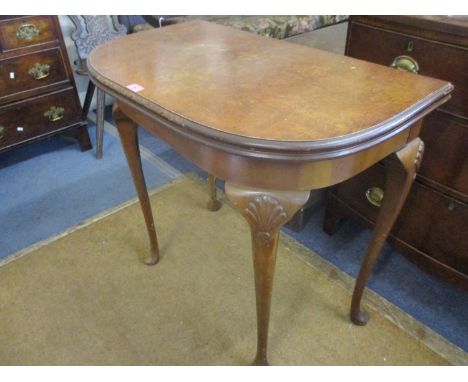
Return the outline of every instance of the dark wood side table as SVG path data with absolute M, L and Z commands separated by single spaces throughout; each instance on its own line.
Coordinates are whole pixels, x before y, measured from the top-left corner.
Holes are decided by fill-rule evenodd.
M 87 122 L 83 115 L 60 26 L 56 16 L 0 16 L 0 152 L 28 142 L 61 132 L 69 134 L 77 139 L 83 151 L 91 148 L 87 127 Z
M 468 290 L 468 234 L 468 207 L 468 17 L 428 16 L 355 16 L 350 19 L 345 55 L 449 81 L 455 85 L 451 100 L 424 119 L 420 136 L 426 146 L 426 155 L 417 174 L 415 184 L 410 193 L 406 204 L 389 237 L 389 241 L 397 250 L 423 269 L 440 278 Z M 334 233 L 341 218 L 351 217 L 371 226 L 375 223 L 384 192 L 385 175 L 381 165 L 375 165 L 357 177 L 334 187 L 328 195 L 324 226 L 327 233 Z
M 356 287 L 351 310 L 352 321 L 361 325 L 367 321 L 367 315 L 360 307 L 360 298 L 373 264 L 405 200 L 422 157 L 424 144 L 418 137 L 421 118 L 449 99 L 453 86 L 447 82 L 397 71 L 378 65 L 264 37 L 202 21 L 194 21 L 123 37 L 93 50 L 87 60 L 91 80 L 115 97 L 114 115 L 143 211 L 149 236 L 151 249 L 146 264 L 155 264 L 158 260 L 158 244 L 151 210 L 142 170 L 137 138 L 137 126 L 141 125 L 166 141 L 177 151 L 211 174 L 226 181 L 226 194 L 250 225 L 254 265 L 258 331 L 256 364 L 267 364 L 267 342 L 271 297 L 279 230 L 306 201 L 311 190 L 332 185 L 350 178 L 385 158 L 389 196 L 384 200 L 362 274 Z

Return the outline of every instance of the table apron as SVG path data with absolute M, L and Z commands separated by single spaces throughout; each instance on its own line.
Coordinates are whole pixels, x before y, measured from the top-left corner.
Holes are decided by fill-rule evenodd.
M 326 187 L 342 182 L 360 173 L 405 145 L 412 136 L 411 130 L 418 130 L 421 121 L 419 121 L 390 138 L 367 149 L 345 156 L 321 160 L 305 160 L 298 155 L 297 161 L 281 161 L 277 159 L 258 158 L 253 156 L 240 155 L 191 139 L 183 134 L 179 134 L 157 122 L 150 116 L 122 102 L 118 102 L 120 110 L 132 120 L 166 142 L 176 151 L 190 161 L 209 173 L 221 179 L 235 183 L 263 189 L 304 191 Z

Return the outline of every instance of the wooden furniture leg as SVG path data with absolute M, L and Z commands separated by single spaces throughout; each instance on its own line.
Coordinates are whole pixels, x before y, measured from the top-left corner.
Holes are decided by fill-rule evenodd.
M 113 115 L 132 176 L 138 196 L 146 224 L 151 246 L 150 255 L 145 258 L 144 262 L 148 265 L 153 265 L 157 263 L 159 259 L 159 253 L 157 237 L 153 218 L 142 167 L 138 141 L 137 128 L 137 124 L 122 113 L 118 106 L 114 102 Z
M 80 150 L 82 151 L 86 151 L 91 149 L 92 147 L 90 139 L 87 128 L 87 126 L 81 126 L 74 129 L 73 130 L 76 134 L 76 139 L 77 139 L 80 146 Z
M 92 100 L 94 95 L 94 92 L 96 87 L 92 81 L 89 81 L 83 106 L 83 114 L 84 118 L 87 118 Z
M 367 312 L 361 309 L 360 305 L 363 292 L 370 275 L 380 252 L 406 199 L 412 185 L 413 181 L 422 159 L 424 149 L 424 145 L 420 138 L 415 138 L 403 148 L 390 156 L 385 160 L 386 174 L 386 182 L 385 193 L 369 247 L 360 269 L 356 282 L 352 298 L 350 317 L 352 322 L 357 325 L 364 325 L 369 321 L 369 316 Z
M 210 174 L 209 174 L 208 178 L 208 182 L 210 193 L 210 198 L 207 204 L 207 209 L 211 211 L 216 211 L 220 209 L 221 207 L 221 202 L 217 199 L 216 178 L 216 177 Z
M 293 192 L 257 190 L 252 188 L 226 183 L 226 195 L 230 200 L 240 211 L 249 224 L 251 231 L 252 247 L 255 281 L 257 320 L 257 353 L 253 365 L 268 365 L 267 356 L 267 342 L 272 290 L 277 248 L 280 228 L 307 202 L 310 192 Z
M 334 198 L 328 195 L 327 194 L 327 198 L 323 223 L 323 231 L 329 235 L 333 235 L 336 231 L 339 224 L 344 218 L 345 216 L 342 214 L 340 209 L 335 207 L 336 202 Z
M 96 122 L 96 159 L 102 159 L 103 145 L 104 121 L 105 96 L 105 92 L 98 87 L 97 90 L 97 104 L 96 115 L 97 113 Z
M 72 138 L 78 142 L 81 151 L 86 151 L 91 149 L 92 147 L 86 124 L 85 125 L 78 126 L 65 130 L 62 134 L 62 136 L 68 137 Z

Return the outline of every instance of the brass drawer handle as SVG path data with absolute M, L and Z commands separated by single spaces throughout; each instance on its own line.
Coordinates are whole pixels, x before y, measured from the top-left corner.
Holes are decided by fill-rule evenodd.
M 377 207 L 380 207 L 384 196 L 384 192 L 381 188 L 374 186 L 367 189 L 365 195 L 368 201 L 373 205 Z
M 0 138 L 1 140 L 4 136 L 4 127 L 0 126 Z
M 49 110 L 43 114 L 44 116 L 45 117 L 49 119 L 49 121 L 54 122 L 60 120 L 64 117 L 64 108 L 55 106 L 51 106 Z
M 33 67 L 29 69 L 28 74 L 34 78 L 34 79 L 39 80 L 43 79 L 49 76 L 50 72 L 50 65 L 46 64 L 44 64 L 36 63 Z
M 413 73 L 418 73 L 419 71 L 419 65 L 417 61 L 413 58 L 409 56 L 403 55 L 395 58 L 390 66 L 399 70 L 401 70 Z
M 32 40 L 34 37 L 38 36 L 40 32 L 38 28 L 33 24 L 29 24 L 27 23 L 19 26 L 16 33 L 17 38 L 20 39 L 28 41 Z

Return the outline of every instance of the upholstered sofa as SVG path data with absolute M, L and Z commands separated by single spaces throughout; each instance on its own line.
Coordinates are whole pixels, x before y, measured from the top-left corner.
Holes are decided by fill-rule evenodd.
M 130 29 L 134 31 L 139 31 L 162 25 L 184 22 L 196 19 L 200 19 L 257 33 L 258 34 L 280 39 L 291 37 L 300 34 L 308 32 L 327 26 L 339 23 L 347 20 L 349 16 L 341 15 L 298 15 L 262 16 L 256 15 L 254 16 L 141 16 L 145 22 L 133 26 L 129 25 Z

